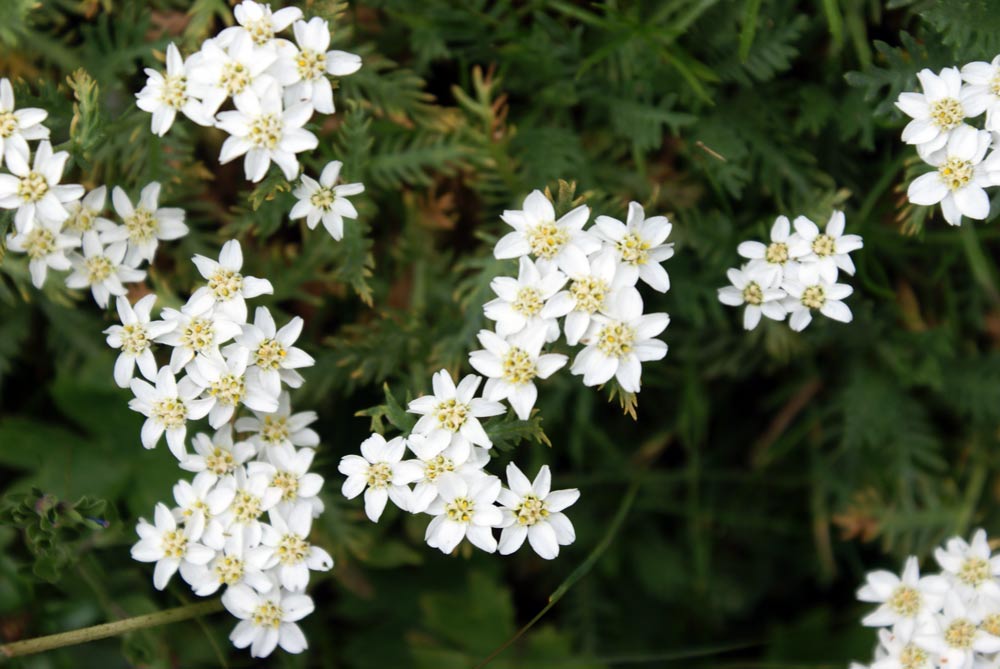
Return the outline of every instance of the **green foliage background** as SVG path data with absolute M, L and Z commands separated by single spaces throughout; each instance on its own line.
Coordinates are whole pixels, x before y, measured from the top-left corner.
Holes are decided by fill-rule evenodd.
M 54 144 L 73 153 L 71 181 L 122 185 L 133 194 L 150 179 L 164 182 L 162 203 L 186 208 L 192 235 L 161 247 L 149 278 L 163 305 L 180 303 L 194 284 L 193 252 L 213 254 L 225 238 L 243 240 L 250 274 L 270 277 L 276 293 L 259 303 L 306 318 L 305 348 L 318 359 L 294 403 L 320 412 L 318 469 L 328 480 L 316 539 L 336 556 L 336 568 L 311 587 L 318 609 L 304 624 L 312 649 L 299 658 L 276 653 L 270 667 L 471 667 L 510 637 L 589 556 L 599 558 L 545 618 L 491 667 L 834 667 L 869 658 L 875 635 L 861 628 L 853 592 L 867 568 L 897 567 L 907 552 L 926 557 L 937 541 L 979 526 L 1000 530 L 997 440 L 1000 421 L 1000 321 L 995 222 L 949 228 L 937 212 L 906 206 L 904 185 L 923 168 L 898 138 L 903 121 L 890 103 L 919 70 L 992 59 L 1000 50 L 1000 11 L 988 0 L 663 0 L 596 2 L 561 0 L 378 0 L 300 3 L 306 13 L 333 20 L 335 46 L 362 54 L 365 68 L 340 83 L 337 115 L 316 125 L 321 147 L 304 162 L 313 175 L 331 158 L 344 160 L 346 179 L 368 185 L 342 244 L 286 220 L 293 200 L 285 180 L 271 177 L 251 191 L 239 165 L 217 166 L 221 134 L 180 120 L 163 140 L 152 136 L 132 97 L 171 39 L 187 54 L 232 18 L 225 0 L 2 0 L 0 75 L 14 78 L 19 105 L 47 107 Z M 492 260 L 491 243 L 504 229 L 497 216 L 534 188 L 558 188 L 569 180 L 594 211 L 622 218 L 630 198 L 673 219 L 677 254 L 667 265 L 674 286 L 664 297 L 646 292 L 648 310 L 670 312 L 669 357 L 645 368 L 637 421 L 565 371 L 542 386 L 538 407 L 551 448 L 530 434 L 513 452 L 528 470 L 552 463 L 558 487 L 579 487 L 584 495 L 571 513 L 579 539 L 553 564 L 525 552 L 507 558 L 467 552 L 445 557 L 421 544 L 425 520 L 391 512 L 376 526 L 339 495 L 338 459 L 356 450 L 370 423 L 355 412 L 384 403 L 383 382 L 399 402 L 428 390 L 430 374 L 443 366 L 465 373 L 491 277 L 514 266 Z M 9 641 L 166 608 L 194 598 L 177 578 L 164 594 L 153 591 L 150 568 L 128 559 L 135 519 L 169 494 L 179 472 L 165 447 L 145 452 L 138 442 L 140 421 L 112 380 L 113 355 L 100 333 L 114 318 L 51 279 L 42 294 L 30 288 L 25 261 L 11 254 L 0 264 L 0 637 Z M 715 297 L 742 239 L 763 237 L 779 212 L 825 221 L 833 207 L 846 208 L 849 231 L 863 234 L 850 327 L 821 319 L 800 336 L 771 321 L 749 335 Z M 225 614 L 31 658 L 25 668 L 251 666 L 225 639 L 234 621 Z M 598 555 L 616 514 L 624 514 L 619 530 Z

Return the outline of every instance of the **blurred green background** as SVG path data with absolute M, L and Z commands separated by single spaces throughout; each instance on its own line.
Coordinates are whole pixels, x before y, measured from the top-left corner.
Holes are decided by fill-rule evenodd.
M 178 305 L 199 278 L 188 259 L 236 236 L 245 244 L 248 274 L 270 277 L 276 293 L 256 302 L 307 320 L 300 344 L 318 360 L 293 402 L 320 413 L 317 469 L 328 481 L 314 538 L 336 557 L 336 567 L 310 587 L 318 610 L 303 622 L 311 651 L 256 663 L 226 641 L 235 620 L 224 614 L 34 657 L 14 667 L 237 667 L 452 668 L 473 666 L 508 639 L 588 557 L 598 558 L 545 617 L 490 667 L 838 667 L 870 657 L 876 635 L 862 628 L 853 592 L 869 568 L 898 568 L 907 553 L 924 556 L 946 536 L 997 527 L 1000 376 L 996 206 L 988 222 L 951 229 L 936 211 L 906 205 L 905 186 L 924 167 L 898 137 L 904 121 L 890 104 L 901 90 L 915 90 L 915 71 L 992 59 L 1000 50 L 1000 6 L 984 0 L 813 0 L 502 1 L 390 0 L 298 3 L 306 14 L 331 18 L 335 47 L 362 54 L 364 69 L 339 83 L 336 116 L 313 119 L 321 147 L 302 161 L 313 175 L 330 159 L 343 159 L 345 179 L 367 184 L 343 243 L 286 219 L 294 200 L 287 182 L 273 175 L 251 190 L 239 163 L 217 166 L 222 133 L 179 120 L 164 139 L 153 137 L 133 98 L 170 40 L 188 55 L 232 18 L 225 0 L 2 0 L 0 75 L 13 78 L 19 105 L 48 108 L 54 144 L 73 153 L 68 181 L 124 186 L 132 195 L 151 179 L 163 182 L 162 205 L 185 207 L 192 235 L 160 246 L 149 280 L 162 305 Z M 442 367 L 465 373 L 492 277 L 516 265 L 492 259 L 492 243 L 506 229 L 497 216 L 535 188 L 558 190 L 561 178 L 598 213 L 623 218 L 629 199 L 671 217 L 677 254 L 667 264 L 673 287 L 665 296 L 645 291 L 647 310 L 671 313 L 666 360 L 645 366 L 637 420 L 565 371 L 542 385 L 538 407 L 551 448 L 532 439 L 494 458 L 494 472 L 513 456 L 526 471 L 551 463 L 558 487 L 580 487 L 583 499 L 570 511 L 579 539 L 551 564 L 524 550 L 508 558 L 464 551 L 449 558 L 421 544 L 426 519 L 389 511 L 377 526 L 339 495 L 338 459 L 355 451 L 371 425 L 355 412 L 384 403 L 383 382 L 400 402 L 429 390 L 430 374 Z M 23 255 L 0 260 L 0 640 L 15 640 L 174 606 L 195 599 L 179 578 L 158 594 L 149 568 L 128 558 L 137 516 L 149 514 L 180 474 L 165 446 L 145 452 L 137 439 L 141 420 L 112 381 L 113 354 L 100 331 L 116 320 L 51 277 L 43 293 L 31 288 Z M 825 221 L 834 207 L 846 209 L 848 232 L 863 234 L 849 326 L 820 319 L 799 335 L 771 321 L 749 334 L 715 296 L 741 240 L 763 237 L 778 213 Z M 81 513 L 108 522 L 42 531 L 36 510 L 62 515 L 84 495 Z M 11 228 L 11 215 L 1 212 L 0 233 Z

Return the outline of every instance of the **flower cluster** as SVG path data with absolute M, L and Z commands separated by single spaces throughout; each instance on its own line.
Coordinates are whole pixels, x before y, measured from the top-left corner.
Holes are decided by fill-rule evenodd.
M 54 152 L 48 139 L 49 130 L 40 123 L 48 116 L 44 110 L 33 108 L 15 110 L 12 87 L 7 79 L 0 79 L 0 151 L 10 173 L 0 172 L 0 208 L 14 209 L 14 231 L 7 236 L 7 245 L 11 251 L 28 255 L 32 284 L 42 289 L 50 270 L 71 272 L 64 281 L 72 289 L 90 288 L 96 303 L 104 309 L 112 296 L 123 296 L 126 292 L 123 283 L 143 281 L 146 272 L 138 267 L 144 262 L 152 262 L 160 240 L 175 240 L 187 234 L 183 209 L 159 207 L 160 183 L 153 182 L 143 187 L 135 206 L 122 188 L 116 186 L 112 192 L 112 202 L 120 224 L 104 217 L 108 187 L 101 186 L 86 194 L 82 185 L 60 184 L 69 155 L 66 151 Z M 39 140 L 33 152 L 27 140 Z
M 938 574 L 921 576 L 916 557 L 908 557 L 901 575 L 884 570 L 867 574 L 867 582 L 857 593 L 858 599 L 878 606 L 861 621 L 863 625 L 878 628 L 879 641 L 871 669 L 972 669 L 976 667 L 995 667 L 1000 659 L 1000 555 L 992 555 L 985 531 L 977 530 L 969 543 L 958 536 L 950 539 L 933 554 L 941 570 Z
M 664 216 L 646 218 L 640 204 L 631 202 L 626 222 L 600 215 L 591 229 L 584 229 L 590 215 L 589 207 L 581 205 L 557 219 L 553 205 L 541 191 L 534 191 L 524 200 L 523 209 L 505 211 L 501 219 L 514 229 L 498 241 L 494 251 L 496 258 L 519 260 L 518 276 L 498 276 L 490 283 L 497 297 L 484 305 L 485 316 L 496 323 L 494 331 L 484 330 L 477 336 L 484 349 L 471 352 L 468 363 L 483 376 L 467 375 L 457 385 L 446 370 L 438 371 L 432 378 L 433 394 L 410 401 L 409 411 L 421 416 L 409 434 L 388 440 L 375 433 L 361 445 L 361 455 L 344 456 L 339 469 L 348 477 L 342 493 L 350 499 L 364 492 L 366 515 L 377 522 L 388 500 L 407 512 L 433 515 L 424 536 L 429 545 L 449 554 L 464 538 L 485 552 L 513 553 L 527 541 L 537 555 L 550 560 L 575 539 L 572 523 L 562 512 L 579 498 L 577 489 L 551 491 L 551 472 L 545 465 L 531 481 L 513 462 L 506 467 L 506 488 L 499 478 L 486 472 L 492 441 L 480 420 L 506 414 L 505 400 L 519 419 L 528 420 L 537 399 L 536 380 L 544 380 L 567 364 L 569 356 L 545 349 L 564 335 L 567 346 L 582 346 L 569 369 L 589 386 L 603 384 L 614 378 L 625 393 L 640 391 L 641 362 L 663 359 L 668 347 L 657 337 L 670 322 L 666 313 L 643 314 L 643 301 L 635 285 L 641 280 L 661 293 L 669 290 L 669 278 L 661 263 L 673 255 L 672 244 L 665 243 L 672 226 Z M 501 529 L 498 542 L 493 530 Z
M 986 219 L 990 209 L 990 201 L 985 189 L 1000 184 L 1000 152 L 996 151 L 995 133 L 1000 129 L 1000 55 L 991 62 L 971 62 L 960 69 L 950 66 L 937 74 L 926 68 L 917 74 L 923 93 L 903 92 L 894 104 L 912 119 L 903 130 L 902 141 L 916 147 L 919 157 L 934 169 L 914 180 L 908 187 L 907 196 L 911 203 L 928 206 L 940 204 L 945 220 L 952 225 L 960 225 L 963 216 L 978 220 Z M 985 113 L 984 130 L 965 122 Z
M 268 308 L 258 307 L 249 322 L 246 299 L 273 292 L 269 280 L 242 275 L 243 256 L 239 242 L 232 240 L 223 245 L 218 260 L 198 255 L 192 260 L 208 284 L 197 289 L 180 309 L 164 308 L 156 321 L 150 317 L 157 295 L 149 294 L 132 304 L 122 296 L 116 302 L 121 323 L 106 330 L 108 345 L 120 351 L 114 372 L 116 383 L 133 391 L 130 408 L 146 416 L 140 435 L 144 448 L 154 448 L 163 435 L 180 468 L 195 474 L 192 480 L 180 480 L 174 487 L 174 505 L 157 504 L 152 522 L 140 519 L 132 557 L 141 562 L 155 562 L 154 586 L 162 590 L 177 571 L 198 596 L 209 596 L 226 585 L 222 603 L 240 621 L 229 637 L 238 648 L 250 646 L 252 656 L 265 657 L 277 646 L 296 654 L 308 645 L 296 622 L 313 610 L 313 602 L 304 592 L 313 570 L 327 571 L 334 565 L 329 553 L 308 541 L 312 520 L 322 512 L 322 476 L 309 471 L 320 437 L 308 426 L 318 418 L 314 412 L 292 413 L 288 388 L 298 388 L 304 380 L 297 370 L 315 364 L 311 357 L 295 345 L 304 324 L 298 316 L 279 328 Z M 197 433 L 192 440 L 193 451 L 187 450 L 188 423 L 206 417 L 213 433 Z M 172 349 L 167 362 L 159 367 L 153 351 L 160 345 Z
M 237 24 L 206 40 L 198 52 L 184 59 L 174 44 L 167 46 L 165 73 L 147 69 L 148 82 L 136 96 L 138 107 L 152 114 L 151 131 L 161 136 L 169 130 L 179 112 L 199 125 L 219 127 L 230 135 L 222 145 L 219 160 L 222 165 L 243 156 L 246 179 L 255 182 L 262 180 L 273 161 L 289 180 L 298 177 L 299 168 L 297 154 L 318 147 L 318 137 L 304 127 L 314 113 L 331 114 L 335 111 L 330 76 L 343 77 L 359 70 L 362 60 L 355 54 L 329 49 L 331 38 L 328 22 L 318 17 L 303 21 L 301 9 L 289 7 L 273 12 L 269 5 L 246 0 L 234 8 Z M 295 41 L 276 36 L 291 27 Z M 219 111 L 229 99 L 234 109 Z
M 732 285 L 718 289 L 719 301 L 728 306 L 745 306 L 743 324 L 745 329 L 753 331 L 763 316 L 782 322 L 787 314 L 792 331 L 801 331 L 809 325 L 815 311 L 840 322 L 851 322 L 853 315 L 843 300 L 854 292 L 850 285 L 837 282 L 839 272 L 854 275 L 855 267 L 849 254 L 863 246 L 863 239 L 857 234 L 844 234 L 845 218 L 842 212 L 835 210 L 822 232 L 814 222 L 803 216 L 797 217 L 792 224 L 786 216 L 779 216 L 771 228 L 769 243 L 746 241 L 739 245 L 737 252 L 748 261 L 739 268 L 730 268 L 726 273 Z

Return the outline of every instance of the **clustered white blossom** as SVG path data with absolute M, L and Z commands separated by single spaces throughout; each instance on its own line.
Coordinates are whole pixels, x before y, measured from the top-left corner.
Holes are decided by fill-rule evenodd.
M 781 322 L 788 316 L 791 329 L 798 332 L 810 325 L 815 311 L 829 318 L 848 324 L 854 316 L 844 301 L 854 291 L 850 285 L 838 282 L 839 272 L 853 276 L 855 269 L 850 253 L 863 247 L 863 239 L 857 234 L 845 234 L 845 217 L 842 211 L 834 211 L 822 232 L 811 219 L 799 215 L 792 223 L 786 216 L 778 216 L 770 230 L 770 242 L 746 241 L 739 244 L 737 252 L 748 261 L 739 268 L 730 268 L 726 273 L 732 285 L 718 289 L 718 298 L 725 306 L 744 306 L 743 323 L 745 330 L 755 329 L 763 316 Z
M 295 345 L 304 324 L 298 316 L 279 327 L 268 308 L 258 307 L 249 323 L 246 300 L 274 291 L 268 280 L 243 275 L 243 256 L 239 242 L 231 239 L 222 247 L 218 260 L 196 255 L 193 261 L 206 281 L 180 309 L 163 308 L 157 321 L 150 317 L 157 296 L 151 293 L 131 305 L 125 297 L 116 298 L 121 323 L 106 330 L 108 345 L 120 351 L 114 374 L 116 382 L 134 392 L 129 407 L 147 417 L 141 431 L 142 446 L 154 449 L 163 434 L 181 469 L 195 474 L 192 480 L 179 480 L 173 490 L 174 504 L 157 503 L 152 522 L 141 518 L 136 529 L 140 539 L 131 549 L 134 560 L 155 563 L 154 586 L 162 590 L 177 571 L 198 596 L 210 596 L 224 586 L 223 605 L 240 620 L 229 638 L 239 649 L 249 646 L 253 657 L 267 656 L 278 646 L 291 653 L 302 652 L 308 644 L 296 622 L 313 610 L 313 602 L 305 592 L 312 571 L 327 571 L 334 565 L 329 553 L 309 541 L 311 523 L 324 511 L 319 495 L 324 478 L 309 471 L 319 437 L 309 426 L 318 418 L 314 412 L 292 412 L 288 388 L 298 388 L 304 380 L 297 370 L 313 365 L 315 360 Z M 206 417 L 213 432 L 195 434 L 187 450 L 188 424 Z M 159 367 L 154 352 L 162 346 L 173 350 Z M 136 366 L 142 378 L 134 377 Z
M 936 74 L 929 69 L 923 69 L 917 74 L 923 93 L 902 92 L 894 104 L 911 119 L 903 130 L 902 141 L 916 147 L 919 157 L 934 169 L 916 178 L 908 187 L 907 195 L 910 202 L 919 205 L 931 206 L 940 204 L 945 220 L 952 225 L 960 225 L 964 216 L 977 220 L 986 219 L 990 209 L 990 200 L 985 189 L 1000 184 L 1000 152 L 996 151 L 995 133 L 1000 130 L 1000 55 L 991 62 L 971 62 L 961 68 L 949 67 Z M 966 122 L 985 113 L 984 130 Z
M 188 233 L 183 209 L 159 207 L 160 184 L 154 181 L 143 188 L 135 206 L 123 189 L 116 186 L 112 192 L 113 205 L 120 224 L 104 217 L 108 188 L 102 185 L 87 193 L 80 184 L 60 184 L 69 155 L 66 151 L 53 152 L 49 139 L 49 130 L 40 124 L 48 115 L 44 110 L 33 108 L 15 110 L 12 87 L 7 79 L 0 79 L 0 152 L 6 163 L 6 171 L 0 169 L 0 208 L 14 210 L 14 231 L 7 235 L 7 248 L 14 252 L 26 254 L 33 286 L 43 288 L 50 269 L 70 273 L 65 278 L 66 287 L 77 289 L 89 288 L 96 303 L 104 309 L 112 296 L 126 295 L 124 284 L 142 281 L 147 273 L 139 267 L 144 262 L 152 262 L 159 240 L 175 240 Z M 27 140 L 39 140 L 33 150 Z
M 470 374 L 456 382 L 445 369 L 432 375 L 433 394 L 413 399 L 407 410 L 420 416 L 410 434 L 387 439 L 376 433 L 361 444 L 361 455 L 345 455 L 338 469 L 348 477 L 341 492 L 350 499 L 364 493 L 366 515 L 377 522 L 389 500 L 403 511 L 433 515 L 424 535 L 428 545 L 449 554 L 464 539 L 485 552 L 514 553 L 526 542 L 541 558 L 552 559 L 576 538 L 573 526 L 563 511 L 579 499 L 578 489 L 552 490 L 549 466 L 542 466 L 532 481 L 512 462 L 506 468 L 506 484 L 485 470 L 493 444 L 481 420 L 506 414 L 505 400 L 520 420 L 529 419 L 537 398 L 536 382 L 547 378 L 569 362 L 567 354 L 551 352 L 551 345 L 564 335 L 567 346 L 580 346 L 569 371 L 591 387 L 615 379 L 623 392 L 639 393 L 642 362 L 663 359 L 668 346 L 656 337 L 669 325 L 667 313 L 643 314 L 643 301 L 635 285 L 641 280 L 660 293 L 669 290 L 669 279 L 661 263 L 673 255 L 672 244 L 665 243 L 672 226 L 664 216 L 646 218 L 640 204 L 631 202 L 625 223 L 602 215 L 585 231 L 591 209 L 581 205 L 557 219 L 554 207 L 540 190 L 527 196 L 522 209 L 505 211 L 501 219 L 514 230 L 499 240 L 493 252 L 498 259 L 518 259 L 518 276 L 498 276 L 490 283 L 497 297 L 484 305 L 485 316 L 496 323 L 494 331 L 482 330 L 477 337 L 484 349 L 471 352 L 468 363 L 482 376 Z
M 1000 555 L 993 555 L 984 530 L 975 531 L 970 543 L 959 537 L 953 537 L 935 551 L 934 556 L 940 570 L 938 574 L 920 576 L 917 558 L 912 556 L 907 559 L 901 575 L 882 570 L 868 573 L 866 584 L 857 591 L 857 598 L 877 606 L 862 621 L 862 625 L 878 628 L 878 642 L 870 669 L 967 669 L 995 667 L 1000 659 Z M 867 665 L 851 665 L 863 669 Z

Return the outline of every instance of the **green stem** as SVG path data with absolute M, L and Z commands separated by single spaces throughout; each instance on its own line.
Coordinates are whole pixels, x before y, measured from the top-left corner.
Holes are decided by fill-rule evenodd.
M 186 620 L 192 618 L 221 611 L 223 607 L 220 600 L 215 600 L 187 605 L 149 614 L 142 615 L 71 631 L 14 642 L 0 646 L 0 659 L 23 656 L 119 635 L 133 631 Z

